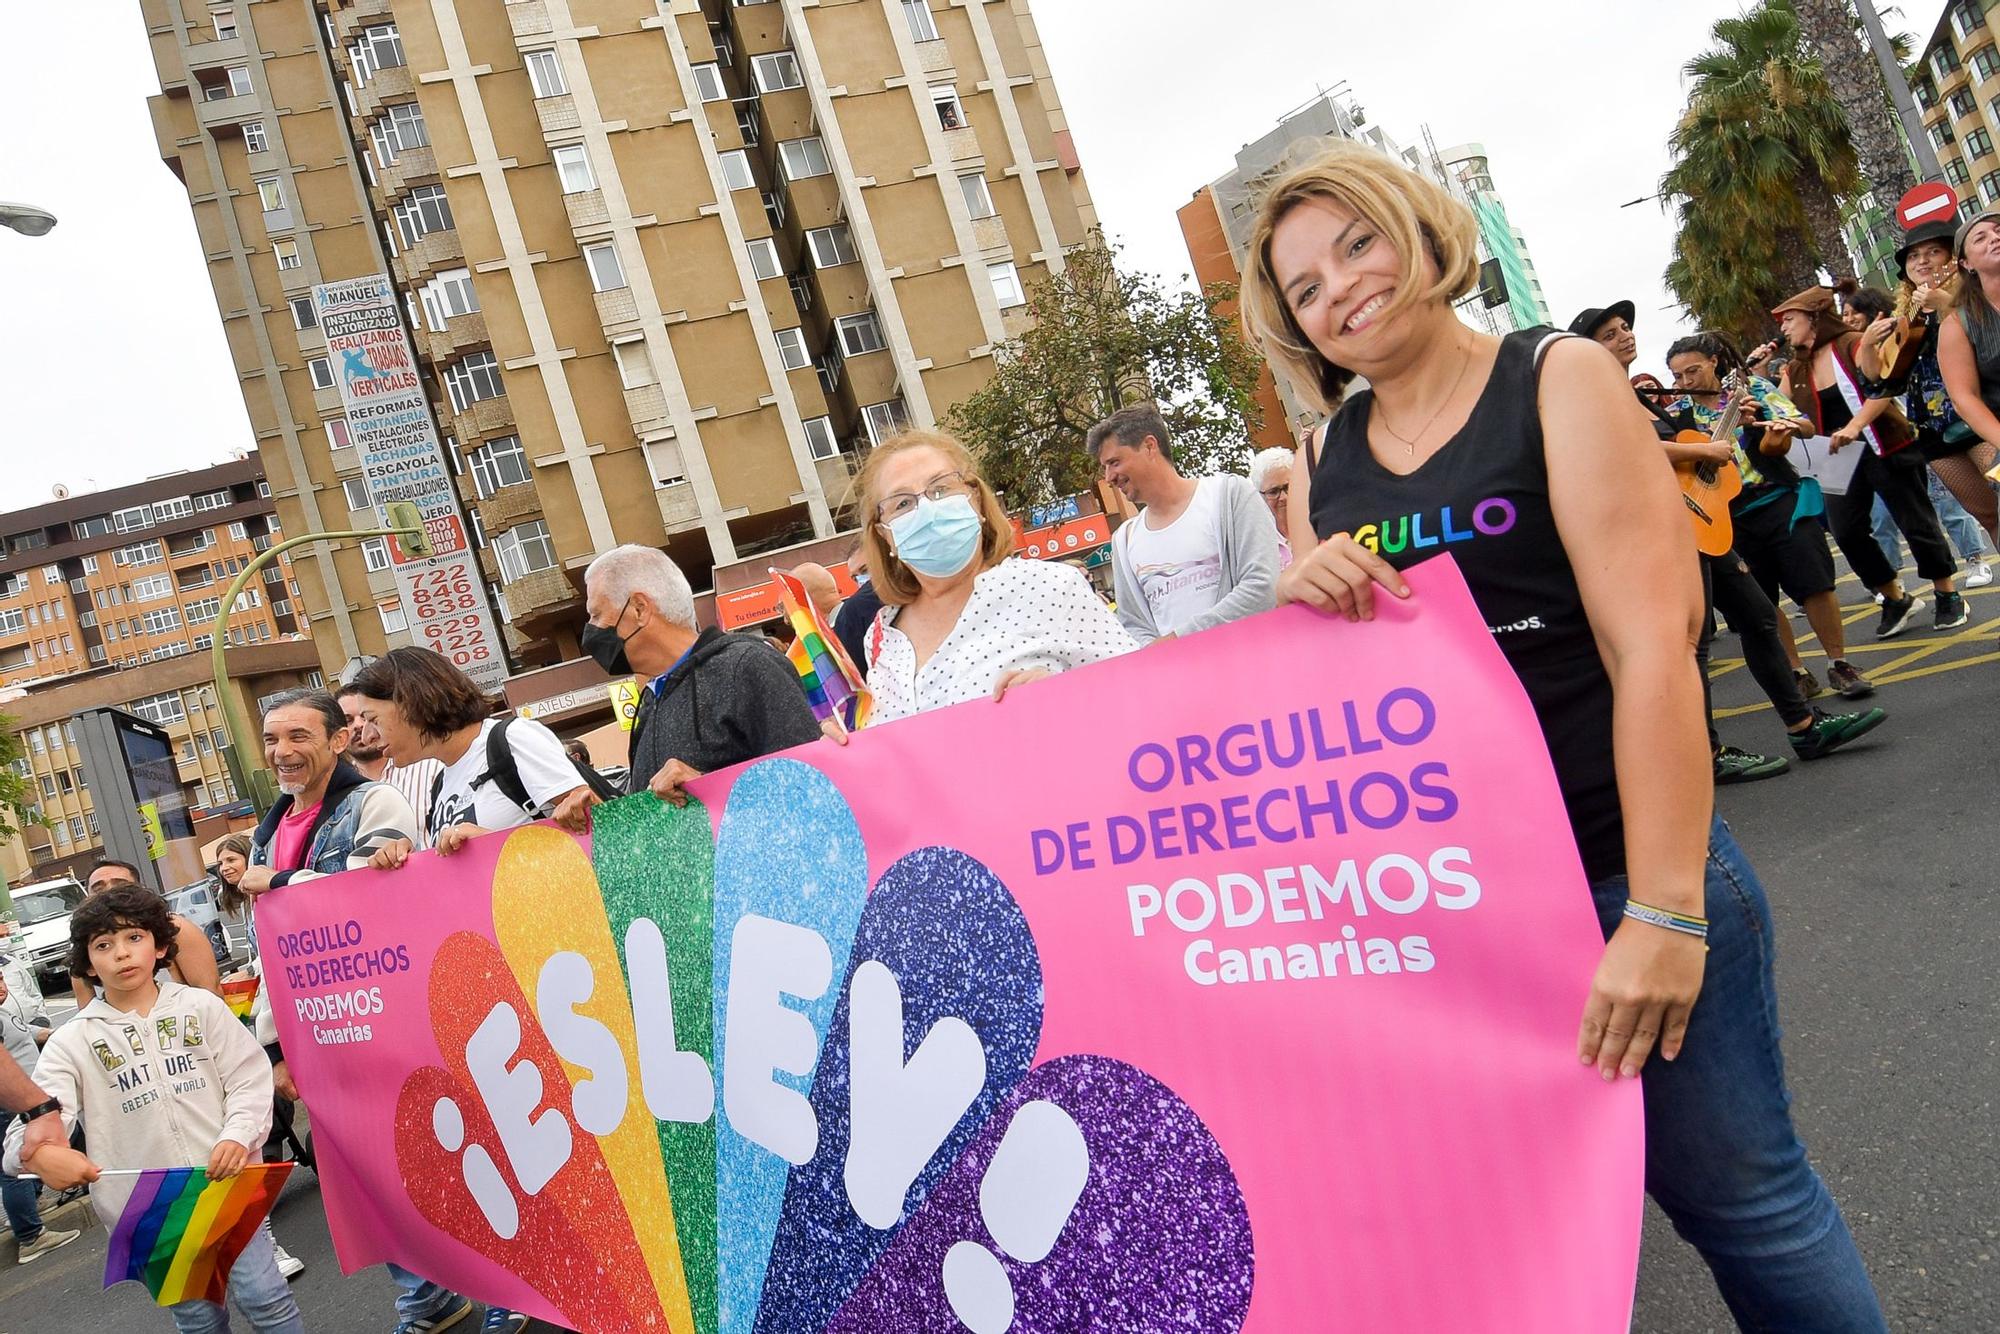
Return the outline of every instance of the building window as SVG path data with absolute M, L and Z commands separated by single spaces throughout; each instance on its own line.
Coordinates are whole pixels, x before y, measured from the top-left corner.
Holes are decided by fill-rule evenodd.
M 204 624 L 215 619 L 220 613 L 220 600 L 216 597 L 210 597 L 185 604 L 184 611 L 189 626 Z
M 378 611 L 384 631 L 391 634 L 405 632 L 407 628 L 407 617 L 400 600 L 378 606 Z
M 1968 39 L 1975 33 L 1986 26 L 1982 7 L 1978 0 L 1965 0 L 1953 10 L 1952 20 L 1959 39 Z
M 164 575 L 136 579 L 132 585 L 131 601 L 152 600 L 172 595 L 173 587 L 171 578 Z
M 145 612 L 143 618 L 146 634 L 158 634 L 180 629 L 182 625 L 181 614 L 177 607 Z
M 745 144 L 754 146 L 760 144 L 762 139 L 761 126 L 756 103 L 752 102 L 736 107 L 736 118 L 740 134 Z
M 325 357 L 311 357 L 307 364 L 312 383 L 316 390 L 329 390 L 337 387 L 330 360 Z
M 419 103 L 412 101 L 387 107 L 384 114 L 371 128 L 370 135 L 378 157 L 384 163 L 394 163 L 401 152 L 429 145 L 427 126 Z
M 582 192 L 594 189 L 596 185 L 586 149 L 583 145 L 575 144 L 554 148 L 552 155 L 565 194 Z
M 302 263 L 296 242 L 289 240 L 277 240 L 272 243 L 272 252 L 276 266 L 280 270 L 291 270 L 300 268 Z
M 493 543 L 500 565 L 504 581 L 513 582 L 535 572 L 555 568 L 557 564 L 556 554 L 544 520 L 536 520 L 516 527 L 498 536 Z
M 774 279 L 782 275 L 783 271 L 776 243 L 770 237 L 750 238 L 745 244 L 754 277 L 762 280 Z
M 345 418 L 332 418 L 323 423 L 329 438 L 329 450 L 352 448 L 352 440 Z
M 1919 107 L 1924 110 L 1928 110 L 1935 106 L 1937 99 L 1937 95 L 1934 85 L 1927 79 L 1919 79 L 1912 86 L 1912 90 Z
M 593 290 L 597 292 L 611 291 L 627 287 L 627 282 L 614 243 L 584 246 L 583 253 L 591 278 Z
M 782 364 L 787 371 L 805 369 L 813 363 L 801 328 L 793 327 L 776 330 L 774 336 Z
M 210 13 L 217 41 L 233 39 L 239 35 L 234 8 L 217 8 Z
M 958 177 L 969 216 L 976 221 L 994 216 L 996 212 L 984 174 L 974 173 Z
M 719 154 L 721 173 L 726 188 L 731 191 L 755 188 L 756 183 L 748 153 L 743 149 L 726 150 Z
M 642 341 L 613 343 L 612 349 L 617 364 L 622 385 L 628 390 L 652 385 L 657 382 L 652 363 Z
M 480 306 L 469 269 L 463 267 L 440 271 L 419 292 L 429 326 L 443 332 L 449 319 L 477 312 Z
M 406 245 L 413 245 L 425 235 L 451 228 L 454 224 L 448 200 L 442 185 L 430 184 L 418 187 L 390 210 Z
M 877 445 L 899 432 L 909 429 L 910 421 L 906 407 L 899 398 L 885 402 L 865 406 L 862 410 L 864 424 L 872 444 Z
M 527 483 L 530 479 L 530 466 L 518 435 L 507 435 L 487 442 L 471 453 L 470 458 L 477 493 L 480 499 L 488 498 L 502 488 Z
M 267 134 L 261 121 L 251 121 L 243 124 L 243 134 L 247 153 L 261 153 L 268 150 Z
M 1963 151 L 1974 160 L 1993 154 L 1994 144 L 1991 134 L 1986 128 L 1982 127 L 1968 134 L 1963 141 Z
M 955 87 L 951 85 L 935 85 L 929 89 L 942 130 L 957 130 L 965 127 L 965 116 Z
M 849 227 L 843 223 L 827 227 L 810 230 L 805 235 L 815 267 L 828 268 L 857 262 L 858 256 Z
M 803 87 L 803 79 L 795 57 L 791 51 L 779 51 L 752 57 L 753 75 L 758 91 L 766 94 Z
M 2000 54 L 1996 54 L 1995 48 L 1989 44 L 1974 52 L 1968 62 L 1972 69 L 1976 80 L 1983 82 L 1993 78 L 1996 73 L 2000 73 Z
M 810 457 L 816 461 L 832 458 L 840 452 L 830 417 L 819 416 L 804 420 L 803 426 Z
M 902 6 L 913 41 L 920 42 L 937 40 L 939 36 L 927 0 L 902 0 Z
M 823 141 L 819 136 L 809 136 L 785 141 L 779 144 L 781 164 L 785 178 L 789 181 L 830 174 L 832 169 Z
M 1960 68 L 1960 62 L 1956 50 L 1947 42 L 1939 46 L 1932 54 L 1930 60 L 1932 71 L 1937 80 L 1941 83 Z
M 498 364 L 491 351 L 472 352 L 446 369 L 443 377 L 455 411 L 464 412 L 475 402 L 499 397 L 504 391 Z
M 347 507 L 350 512 L 365 511 L 371 507 L 371 499 L 369 487 L 366 478 L 345 478 L 342 483 Z
M 1002 262 L 987 265 L 987 270 L 998 306 L 1004 309 L 1024 304 L 1026 299 L 1017 268 L 1012 262 Z
M 150 541 L 119 548 L 113 554 L 114 564 L 118 566 L 152 564 L 164 559 L 164 550 L 160 542 Z
M 692 66 L 692 73 L 699 100 L 703 102 L 712 102 L 726 100 L 727 96 L 718 63 L 700 63 Z
M 179 691 L 172 691 L 133 701 L 126 706 L 129 712 L 157 725 L 166 726 L 183 720 L 187 714 Z
M 1983 203 L 1990 206 L 2000 202 L 2000 171 L 1994 171 L 1980 178 L 1978 187 L 1980 199 Z
M 544 98 L 567 94 L 567 89 L 556 53 L 550 48 L 523 51 L 523 58 L 535 97 Z
M 394 24 L 379 24 L 363 29 L 359 38 L 348 50 L 357 80 L 364 85 L 380 69 L 402 67 L 406 62 L 398 30 Z
M 842 317 L 835 321 L 835 328 L 843 356 L 851 357 L 883 350 L 887 346 L 880 321 L 873 311 L 858 314 Z
M 760 197 L 769 225 L 775 234 L 785 228 L 786 212 L 783 193 L 775 191 L 763 191 Z
M 295 329 L 304 330 L 317 327 L 317 319 L 312 297 L 307 296 L 289 298 L 290 310 Z
M 253 91 L 248 66 L 230 66 L 225 71 L 222 80 L 203 84 L 203 101 L 217 101 L 240 96 L 247 96 Z
M 268 214 L 285 211 L 286 205 L 281 181 L 276 177 L 260 178 L 254 183 L 259 195 L 262 212 Z
M 1972 115 L 1976 109 L 1976 101 L 1969 89 L 1960 89 L 1952 95 L 1949 101 L 1950 114 L 1956 117 L 1966 117 Z

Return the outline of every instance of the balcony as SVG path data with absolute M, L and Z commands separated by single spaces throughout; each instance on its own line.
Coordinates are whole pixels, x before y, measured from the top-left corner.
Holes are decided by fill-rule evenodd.
M 668 419 L 668 405 L 662 388 L 658 383 L 626 389 L 624 394 L 630 418 L 636 429 L 665 424 Z
M 262 104 L 252 92 L 213 100 L 197 99 L 194 103 L 198 125 L 211 131 L 219 126 L 238 125 L 249 120 L 262 119 L 265 114 Z
M 432 348 L 444 350 L 445 356 L 439 359 L 446 359 L 475 348 L 490 345 L 491 339 L 483 312 L 476 311 L 452 317 L 446 321 L 446 329 L 441 333 L 426 328 Z
M 538 35 L 550 32 L 552 28 L 544 0 L 519 0 L 505 6 L 513 35 L 518 38 Z
M 916 43 L 918 69 L 927 74 L 942 73 L 952 69 L 953 65 L 948 43 L 942 38 Z
M 573 228 L 599 225 L 608 221 L 609 215 L 601 190 L 592 189 L 563 195 L 570 223 Z
M 498 397 L 477 402 L 451 418 L 452 432 L 460 441 L 484 438 L 488 435 L 506 431 L 514 425 L 510 404 L 504 394 Z
M 208 41 L 191 44 L 184 49 L 186 66 L 191 73 L 242 63 L 246 58 L 244 43 L 240 37 Z
M 582 123 L 572 95 L 560 94 L 554 96 L 536 99 L 535 105 L 541 129 L 546 134 L 574 129 Z
M 639 318 L 633 293 L 629 287 L 623 287 L 594 294 L 601 325 L 608 331 L 616 331 L 618 327 L 635 322 Z
M 670 534 L 686 531 L 701 524 L 701 515 L 698 501 L 691 485 L 678 484 L 659 489 L 656 493 L 666 529 Z
M 353 85 L 356 122 L 361 125 L 371 123 L 384 113 L 384 100 L 407 101 L 416 94 L 415 82 L 407 66 L 378 69 L 365 85 Z
M 971 229 L 975 249 L 982 253 L 999 250 L 1008 250 L 1009 240 L 1004 222 L 998 213 L 991 216 L 972 220 Z
M 479 502 L 479 509 L 483 523 L 488 531 L 499 532 L 528 517 L 542 514 L 538 491 L 533 485 L 524 483 L 501 488 L 491 496 Z
M 415 243 L 404 248 L 398 258 L 413 285 L 421 285 L 422 281 L 437 269 L 462 266 L 464 259 L 462 245 L 455 229 L 447 228 L 421 236 Z
M 942 130 L 942 138 L 948 160 L 956 162 L 977 158 L 982 152 L 976 132 L 969 127 Z
M 561 567 L 531 573 L 504 586 L 503 593 L 511 618 L 520 621 L 578 601 L 580 596 Z
M 377 164 L 380 187 L 384 195 L 393 198 L 406 194 L 412 186 L 435 178 L 439 175 L 434 149 L 428 145 L 398 150 L 394 162 Z

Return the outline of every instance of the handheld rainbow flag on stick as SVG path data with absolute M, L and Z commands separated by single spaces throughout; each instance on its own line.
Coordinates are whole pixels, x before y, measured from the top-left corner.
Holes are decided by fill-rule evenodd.
M 246 979 L 221 982 L 222 996 L 233 1014 L 247 1025 L 252 1024 L 252 1013 L 261 982 L 260 978 L 255 976 Z
M 813 606 L 801 582 L 786 572 L 771 570 L 781 588 L 786 615 L 796 635 L 787 653 L 805 688 L 813 712 L 822 722 L 836 715 L 850 732 L 865 726 L 872 704 L 872 694 L 840 643 Z
M 128 1280 L 141 1281 L 162 1308 L 197 1298 L 223 1303 L 229 1271 L 269 1212 L 292 1169 L 292 1163 L 247 1166 L 230 1180 L 211 1182 L 203 1168 L 150 1169 L 141 1172 L 109 1242 L 104 1287 Z

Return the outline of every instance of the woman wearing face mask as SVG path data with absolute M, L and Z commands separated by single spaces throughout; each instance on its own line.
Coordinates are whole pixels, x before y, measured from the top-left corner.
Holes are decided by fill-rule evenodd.
M 864 638 L 868 680 L 876 698 L 870 722 L 883 722 L 981 697 L 999 698 L 1012 686 L 1129 651 L 1136 646 L 1081 573 L 1057 562 L 1010 559 L 1014 535 L 1005 510 L 962 445 L 942 433 L 914 430 L 891 439 L 872 452 L 860 475 L 866 563 L 884 606 Z

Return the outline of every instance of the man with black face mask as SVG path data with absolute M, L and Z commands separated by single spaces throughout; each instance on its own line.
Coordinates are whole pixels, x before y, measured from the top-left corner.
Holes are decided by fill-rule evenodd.
M 714 629 L 697 630 L 691 588 L 679 568 L 659 549 L 624 544 L 595 559 L 586 572 L 586 609 L 590 620 L 581 636 L 583 649 L 611 675 L 634 674 L 644 683 L 630 739 L 628 792 L 647 790 L 676 805 L 686 803 L 685 783 L 702 774 L 819 739 L 822 733 L 790 662 L 759 641 Z M 565 801 L 553 816 L 563 826 L 583 831 L 596 798 L 586 787 Z

